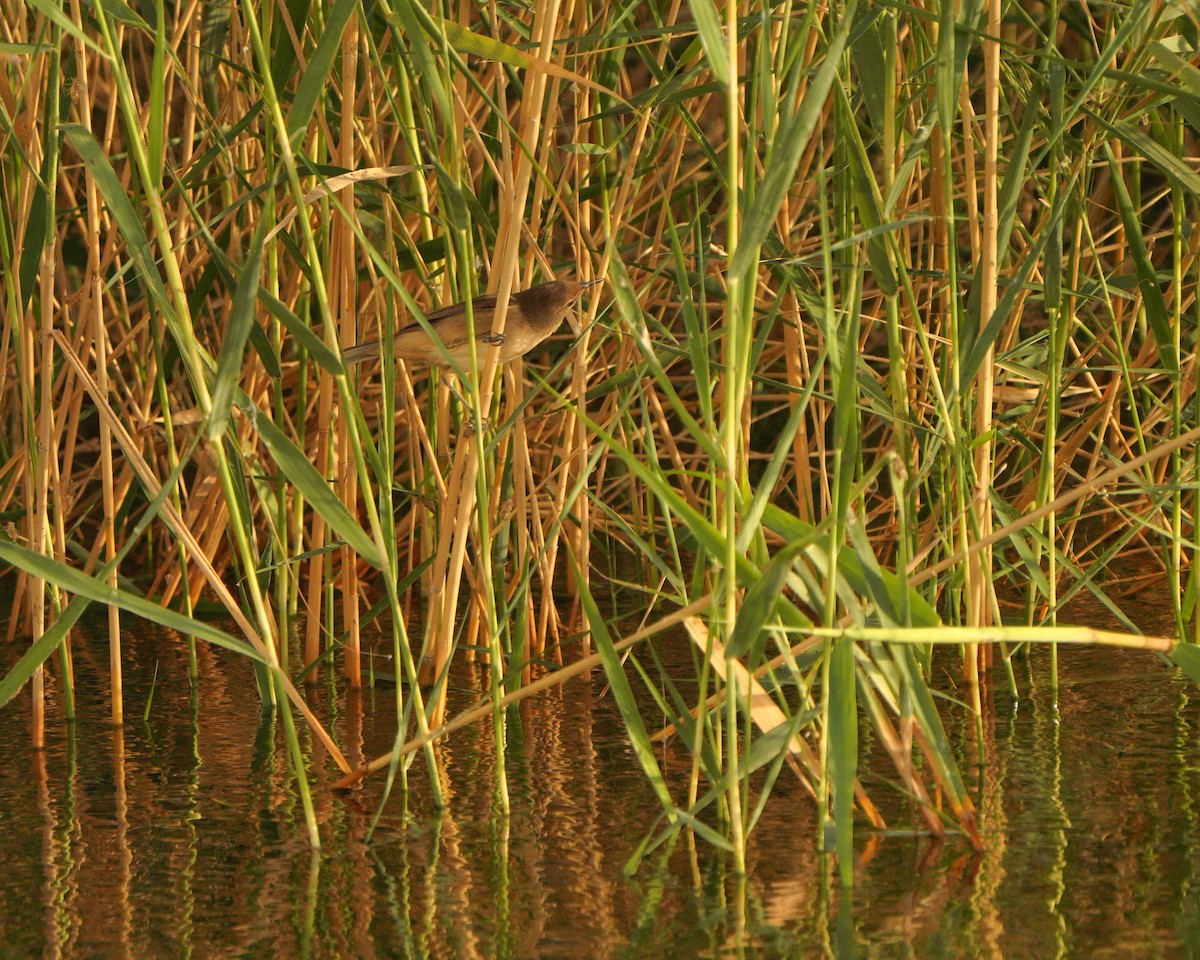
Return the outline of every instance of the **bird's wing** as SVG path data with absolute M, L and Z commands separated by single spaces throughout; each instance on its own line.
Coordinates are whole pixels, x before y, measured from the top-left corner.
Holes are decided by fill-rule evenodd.
M 440 320 L 453 315 L 460 315 L 464 312 L 461 304 L 452 304 L 427 313 L 426 318 L 432 325 Z M 496 303 L 496 297 L 492 295 L 484 295 L 472 299 L 472 311 L 476 314 L 484 310 L 494 310 Z M 399 332 L 420 326 L 419 321 L 413 320 L 402 328 Z

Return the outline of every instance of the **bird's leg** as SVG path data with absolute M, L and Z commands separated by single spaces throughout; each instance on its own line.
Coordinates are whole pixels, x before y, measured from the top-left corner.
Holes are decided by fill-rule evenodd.
M 464 433 L 464 436 L 468 437 L 473 436 L 477 429 L 477 424 L 470 404 L 455 387 L 453 382 L 450 378 L 446 378 L 445 382 L 449 390 L 459 402 L 463 409 L 469 413 Z M 483 429 L 486 433 L 490 428 L 490 422 L 489 418 L 484 418 L 483 423 Z

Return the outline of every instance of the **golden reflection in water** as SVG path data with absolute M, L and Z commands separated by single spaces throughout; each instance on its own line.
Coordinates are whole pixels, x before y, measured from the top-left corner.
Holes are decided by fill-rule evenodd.
M 1191 690 L 1145 656 L 1093 651 L 1064 653 L 1057 714 L 1040 654 L 1022 662 L 1020 703 L 998 690 L 977 745 L 972 720 L 947 710 L 947 734 L 962 756 L 987 755 L 974 791 L 986 845 L 981 857 L 952 832 L 942 842 L 906 831 L 923 822 L 878 771 L 890 769 L 880 744 L 865 739 L 862 774 L 893 832 L 860 831 L 853 892 L 842 893 L 828 858 L 815 851 L 816 821 L 810 796 L 785 769 L 748 840 L 746 878 L 733 877 L 726 857 L 686 831 L 647 852 L 633 878 L 622 875 L 632 850 L 666 826 L 621 731 L 618 713 L 599 673 L 520 704 L 506 715 L 506 760 L 512 812 L 506 817 L 497 801 L 497 764 L 490 722 L 460 731 L 437 747 L 448 808 L 433 809 L 421 755 L 414 758 L 407 792 L 398 780 L 368 841 L 385 789 L 382 773 L 349 795 L 327 789 L 339 774 L 315 740 L 306 744 L 324 848 L 315 858 L 301 839 L 303 819 L 275 716 L 261 714 L 245 664 L 202 646 L 198 695 L 175 702 L 156 698 L 148 719 L 117 730 L 87 718 L 107 715 L 101 684 L 93 683 L 87 644 L 80 642 L 80 724 L 50 727 L 46 749 L 0 768 L 1 856 L 0 926 L 14 955 L 193 956 L 519 957 L 534 956 L 705 956 L 768 943 L 805 955 L 834 952 L 842 941 L 901 949 L 918 956 L 1021 956 L 1042 948 L 1063 955 L 1086 944 L 1170 944 L 1175 922 L 1162 905 L 1187 904 L 1196 867 L 1168 838 L 1200 835 L 1194 824 L 1161 819 L 1188 811 L 1189 770 L 1200 769 Z M 306 692 L 349 755 L 359 761 L 390 750 L 395 739 L 394 691 L 383 685 L 332 699 L 325 683 Z M 127 644 L 128 717 L 141 716 L 156 666 L 160 690 L 187 687 L 184 645 L 146 633 Z M 672 796 L 685 797 L 690 760 L 678 742 L 657 747 Z M 450 695 L 455 711 L 477 703 L 487 688 L 483 667 L 455 674 Z M 0 746 L 15 758 L 28 740 L 21 724 L 0 725 Z M 764 781 L 756 776 L 746 800 L 756 810 Z

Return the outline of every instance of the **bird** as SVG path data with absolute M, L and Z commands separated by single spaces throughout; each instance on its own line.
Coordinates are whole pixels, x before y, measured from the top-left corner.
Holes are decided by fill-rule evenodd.
M 559 279 L 511 294 L 503 332 L 494 332 L 497 298 L 494 294 L 477 297 L 470 302 L 479 359 L 486 345 L 499 344 L 499 363 L 506 363 L 528 353 L 555 331 L 566 317 L 572 305 L 584 290 L 602 282 L 598 280 L 587 282 Z M 464 301 L 428 313 L 426 318 L 441 341 L 441 347 L 420 323 L 412 323 L 396 332 L 393 341 L 393 356 L 413 364 L 464 369 L 471 367 L 466 305 Z M 381 340 L 376 340 L 344 349 L 346 364 L 354 364 L 380 355 Z

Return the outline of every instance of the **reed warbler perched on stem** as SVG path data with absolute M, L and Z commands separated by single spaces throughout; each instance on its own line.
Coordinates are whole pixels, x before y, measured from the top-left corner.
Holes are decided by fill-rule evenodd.
M 529 352 L 558 328 L 583 290 L 602 282 L 598 279 L 585 283 L 559 279 L 511 294 L 503 332 L 494 332 L 497 298 L 493 295 L 478 296 L 471 303 L 477 348 L 480 358 L 486 345 L 499 343 L 500 347 L 499 362 L 506 363 Z M 428 313 L 427 319 L 441 342 L 440 346 L 419 323 L 411 324 L 396 332 L 393 342 L 394 356 L 410 363 L 442 367 L 455 366 L 462 371 L 471 367 L 466 304 L 458 303 Z M 380 355 L 380 340 L 349 347 L 344 353 L 346 364 L 352 364 Z

